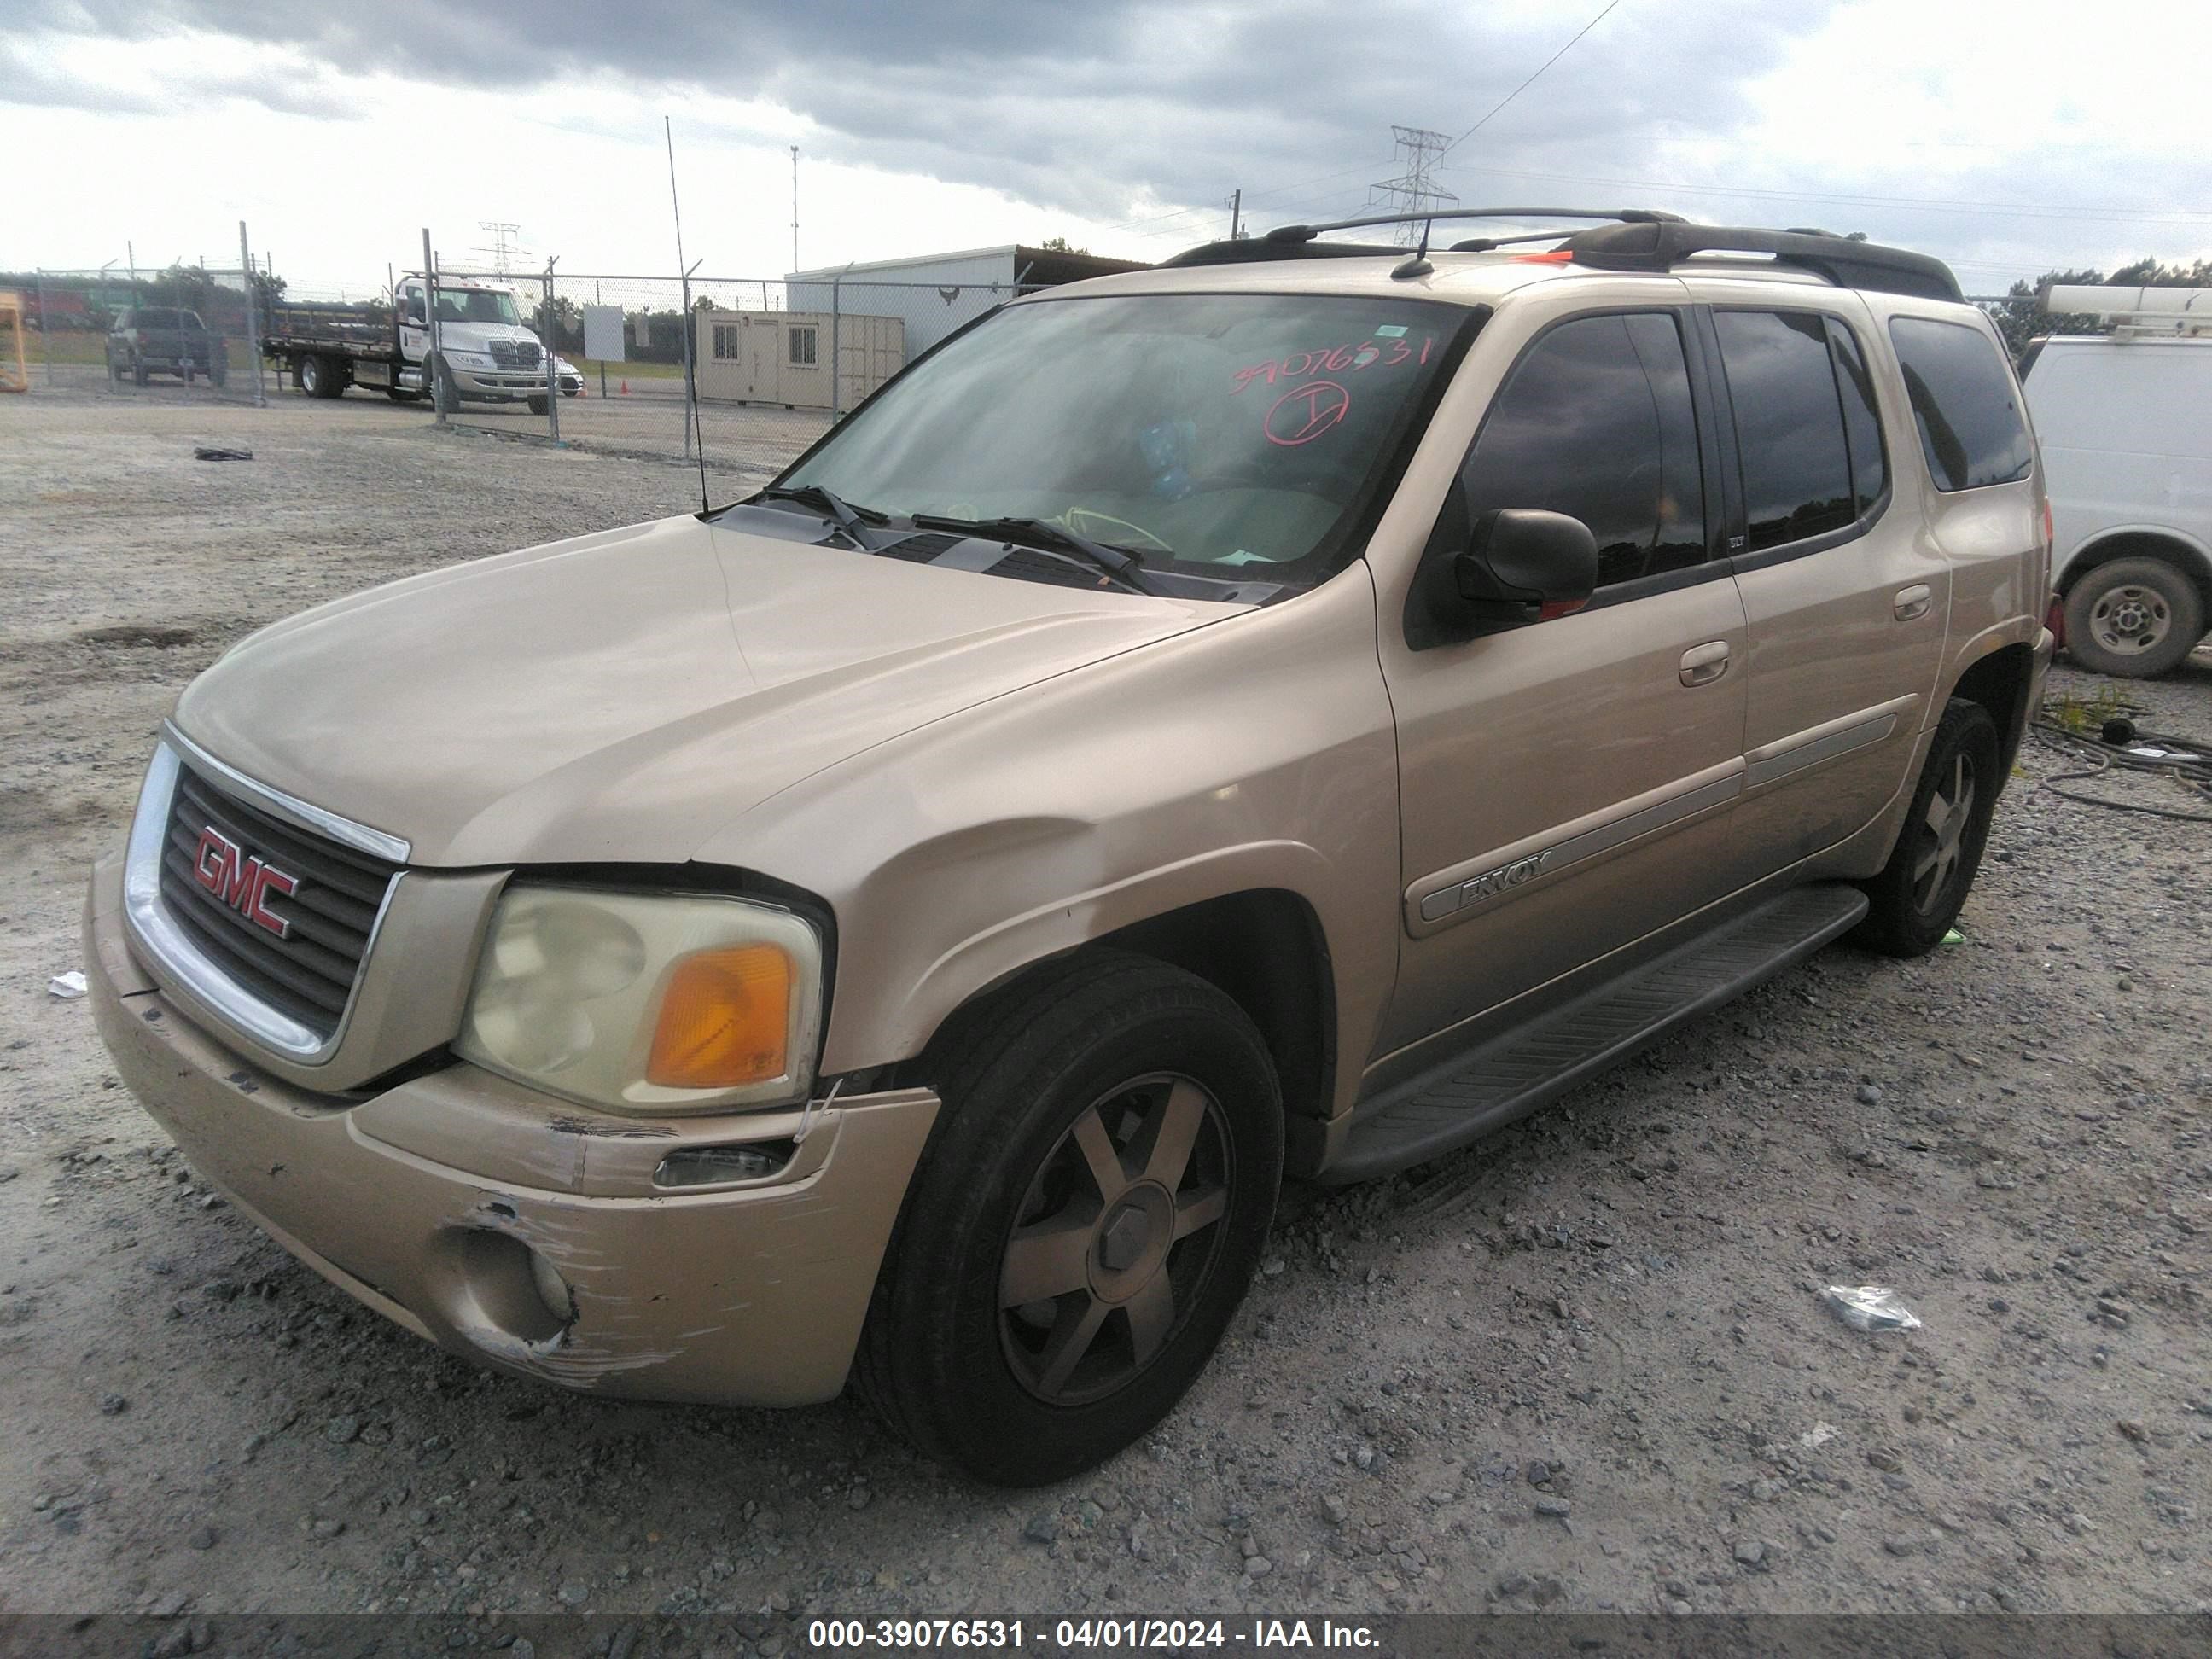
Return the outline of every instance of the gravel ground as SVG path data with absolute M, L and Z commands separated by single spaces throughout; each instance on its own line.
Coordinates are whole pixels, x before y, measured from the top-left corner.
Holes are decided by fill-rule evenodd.
M 2035 786 L 2058 761 L 2030 744 L 1954 946 L 1910 965 L 1834 949 L 1553 1109 L 1452 1159 L 1361 1190 L 1291 1194 L 1263 1275 L 1206 1379 L 1149 1442 L 1066 1487 L 1016 1497 L 965 1486 L 896 1447 L 851 1402 L 781 1414 L 599 1403 L 476 1370 L 358 1310 L 205 1192 L 111 1073 L 83 1004 L 48 996 L 47 975 L 73 968 L 84 868 L 120 837 L 154 726 L 188 678 L 246 630 L 313 602 L 434 564 L 687 507 L 694 481 L 678 466 L 428 433 L 410 413 L 358 400 L 252 410 L 64 392 L 0 401 L 0 864 L 16 872 L 0 913 L 0 1611 L 741 1611 L 772 1650 L 799 1614 L 1054 1611 L 2172 1612 L 2212 1604 L 2212 1328 L 2207 1320 L 2209 828 L 2075 805 Z M 1827 1281 L 1895 1285 L 1926 1324 L 1912 1334 L 1859 1334 L 1829 1318 L 1814 1293 Z M 2127 688 L 2156 725 L 2212 737 L 2212 666 L 2201 656 L 2173 681 Z M 2189 804 L 2172 781 L 2126 777 L 2097 786 L 2130 801 Z M 803 439 L 775 433 L 727 458 L 763 468 Z M 194 441 L 252 447 L 252 463 L 196 464 Z

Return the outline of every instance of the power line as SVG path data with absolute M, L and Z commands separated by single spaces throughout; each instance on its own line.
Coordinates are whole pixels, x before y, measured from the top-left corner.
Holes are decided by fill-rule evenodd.
M 1608 3 L 1531 75 L 1498 102 L 1468 130 L 1443 147 L 1445 154 L 1474 134 L 1513 101 L 1616 8 L 1620 0 L 1608 0 Z

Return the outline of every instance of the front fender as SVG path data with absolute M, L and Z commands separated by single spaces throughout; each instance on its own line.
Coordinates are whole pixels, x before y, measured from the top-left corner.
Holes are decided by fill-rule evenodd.
M 697 857 L 763 872 L 818 894 L 836 913 L 837 963 L 822 1067 L 833 1074 L 910 1060 L 963 1003 L 1031 963 L 1182 907 L 1255 889 L 1285 890 L 1307 904 L 1319 925 L 1332 972 L 1338 1073 L 1329 1106 L 1340 1111 L 1375 1042 L 1396 975 L 1399 823 L 1395 734 L 1375 648 L 1373 586 L 1361 564 L 1311 592 L 1263 610 L 1225 611 L 1222 620 L 989 700 L 852 757 L 760 804 Z

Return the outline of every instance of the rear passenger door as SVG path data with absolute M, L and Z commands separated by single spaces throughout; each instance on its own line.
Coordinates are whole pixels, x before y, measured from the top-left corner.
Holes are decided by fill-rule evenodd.
M 1426 637 L 1409 606 L 1405 629 L 1385 626 L 1382 656 L 1400 741 L 1404 943 L 1398 987 L 1377 1058 L 1416 1044 L 1673 921 L 1729 890 L 1728 811 L 1740 787 L 1744 682 L 1732 666 L 1744 637 L 1742 611 L 1717 545 L 1719 498 L 1699 437 L 1712 412 L 1700 353 L 1676 307 L 1567 311 L 1523 343 L 1492 398 L 1429 550 L 1431 561 L 1465 544 L 1465 522 L 1489 508 L 1533 507 L 1572 514 L 1590 526 L 1600 550 L 1599 589 L 1583 611 L 1464 640 Z
M 1747 626 L 1744 793 L 1734 820 L 1741 862 L 1754 877 L 1778 871 L 1835 844 L 1871 821 L 1907 779 L 1944 650 L 1951 574 L 1940 550 L 1923 531 L 1914 477 L 1899 483 L 1898 459 L 1883 440 L 1886 393 L 1870 367 L 1871 316 L 1853 295 L 1826 293 L 1803 307 L 1717 303 L 1698 314 L 1729 405 L 1723 438 L 1732 445 L 1729 550 Z M 1910 431 L 1910 417 L 1893 405 L 1888 430 Z

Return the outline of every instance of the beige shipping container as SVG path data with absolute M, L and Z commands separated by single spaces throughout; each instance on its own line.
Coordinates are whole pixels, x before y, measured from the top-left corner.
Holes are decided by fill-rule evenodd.
M 899 370 L 904 361 L 904 325 L 900 318 L 854 313 L 702 310 L 696 313 L 698 392 L 702 398 L 797 408 L 849 410 Z M 842 399 L 834 396 L 830 376 L 833 346 L 842 362 Z

